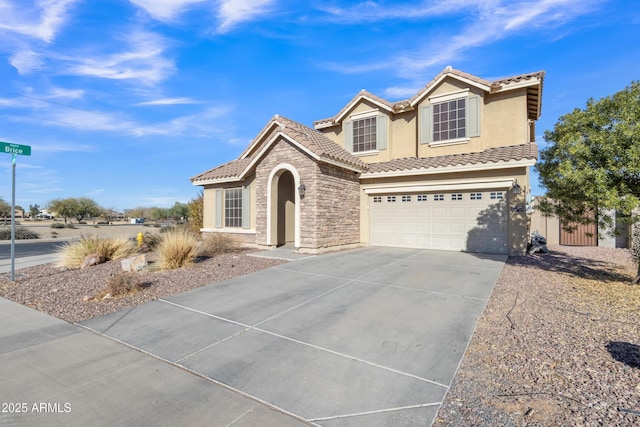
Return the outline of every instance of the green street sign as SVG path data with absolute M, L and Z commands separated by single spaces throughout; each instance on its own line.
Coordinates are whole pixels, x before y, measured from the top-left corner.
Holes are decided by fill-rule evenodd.
M 31 155 L 31 146 L 17 144 L 5 142 L 0 142 L 0 152 L 5 153 L 11 154 L 24 155 L 28 156 Z

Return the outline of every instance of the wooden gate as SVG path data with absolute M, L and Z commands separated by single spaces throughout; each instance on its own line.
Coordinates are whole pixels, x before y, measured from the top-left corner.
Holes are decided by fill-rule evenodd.
M 560 232 L 559 243 L 560 245 L 575 246 L 597 246 L 598 242 L 597 238 L 598 232 L 597 223 L 583 224 L 578 224 L 574 230 L 570 233 L 565 230 L 561 221 L 560 226 Z

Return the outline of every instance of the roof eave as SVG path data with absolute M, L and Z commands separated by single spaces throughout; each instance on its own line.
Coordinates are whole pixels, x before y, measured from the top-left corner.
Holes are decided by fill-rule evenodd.
M 448 166 L 398 170 L 379 172 L 362 172 L 360 179 L 366 179 L 381 178 L 398 177 L 435 174 L 457 172 L 480 171 L 495 169 L 505 169 L 519 167 L 526 167 L 535 165 L 536 159 L 530 158 L 526 159 L 492 162 L 477 164 L 471 164 Z

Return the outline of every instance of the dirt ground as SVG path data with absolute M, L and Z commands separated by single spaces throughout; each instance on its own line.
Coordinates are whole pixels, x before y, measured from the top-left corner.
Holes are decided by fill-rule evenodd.
M 19 222 L 18 227 L 23 227 L 31 231 L 38 233 L 41 239 L 52 239 L 78 238 L 82 235 L 97 235 L 101 237 L 117 237 L 121 236 L 132 237 L 136 237 L 139 232 L 148 233 L 159 233 L 161 225 L 152 223 L 140 224 L 131 224 L 123 222 L 115 222 L 109 225 L 99 225 L 91 223 L 83 224 L 79 224 L 73 223 L 73 228 L 51 228 L 52 223 L 65 224 L 61 221 L 41 221 L 35 222 L 23 220 Z

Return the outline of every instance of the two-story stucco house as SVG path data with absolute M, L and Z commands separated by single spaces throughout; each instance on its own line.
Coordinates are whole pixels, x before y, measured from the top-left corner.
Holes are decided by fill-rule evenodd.
M 235 234 L 244 243 L 266 247 L 291 244 L 303 252 L 315 252 L 358 245 L 375 245 L 508 254 L 524 254 L 527 243 L 526 195 L 529 190 L 529 168 L 536 162 L 535 123 L 540 115 L 544 71 L 490 81 L 447 67 L 413 97 L 399 102 L 390 102 L 365 91 L 359 93 L 334 116 L 315 122 L 313 129 L 281 116 L 273 117 L 237 159 L 191 178 L 193 185 L 204 187 L 204 216 L 203 233 L 221 232 Z

